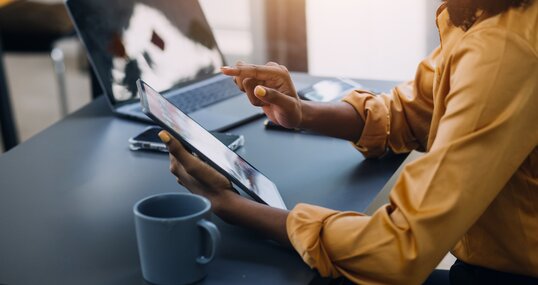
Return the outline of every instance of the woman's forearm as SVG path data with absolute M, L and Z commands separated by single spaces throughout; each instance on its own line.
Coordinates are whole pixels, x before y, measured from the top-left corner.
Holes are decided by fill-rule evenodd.
M 364 122 L 356 111 L 353 106 L 345 102 L 339 102 L 323 103 L 308 101 L 301 101 L 302 117 L 300 128 L 313 131 L 325 135 L 343 139 L 355 142 L 360 138 L 364 126 Z
M 286 226 L 286 222 L 288 215 L 288 211 L 270 207 L 266 205 L 247 199 L 229 191 L 231 195 L 222 200 L 218 208 L 213 211 L 226 222 L 252 230 L 280 243 L 282 246 L 292 247 L 287 234 Z

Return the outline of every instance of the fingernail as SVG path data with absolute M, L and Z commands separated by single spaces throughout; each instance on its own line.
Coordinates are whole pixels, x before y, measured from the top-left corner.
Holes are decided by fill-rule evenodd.
M 255 95 L 260 97 L 264 97 L 266 95 L 266 91 L 265 88 L 264 88 L 260 86 L 256 86 L 255 91 Z
M 160 138 L 163 143 L 167 144 L 170 140 L 171 139 L 169 135 L 166 131 L 162 131 L 158 133 L 159 138 Z
M 237 69 L 229 66 L 223 66 L 222 65 L 221 70 L 235 70 Z

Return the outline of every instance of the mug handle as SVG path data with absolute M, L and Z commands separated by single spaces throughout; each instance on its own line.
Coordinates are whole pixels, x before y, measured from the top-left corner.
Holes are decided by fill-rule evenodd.
M 219 231 L 215 224 L 204 219 L 202 219 L 196 224 L 206 231 L 209 235 L 211 240 L 211 244 L 212 246 L 210 255 L 207 257 L 203 256 L 197 257 L 196 261 L 200 264 L 207 264 L 213 260 L 214 259 L 217 248 L 220 242 L 221 236 Z

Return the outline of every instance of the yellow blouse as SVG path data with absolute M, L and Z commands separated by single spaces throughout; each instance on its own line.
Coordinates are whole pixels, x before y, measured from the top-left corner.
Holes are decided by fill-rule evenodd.
M 367 157 L 381 156 L 389 149 L 398 153 L 419 149 L 428 153 L 406 166 L 390 194 L 390 203 L 380 208 L 371 216 L 353 212 L 341 212 L 299 203 L 291 212 L 287 220 L 287 231 L 292 244 L 307 264 L 316 269 L 324 276 L 343 276 L 360 284 L 420 284 L 449 250 L 458 258 L 468 263 L 502 271 L 538 277 L 538 4 L 537 0 L 529 8 L 513 9 L 493 17 L 481 16 L 472 28 L 466 32 L 451 25 L 446 9 L 441 5 L 436 16 L 442 45 L 420 64 L 414 81 L 396 87 L 391 93 L 376 96 L 357 89 L 344 100 L 352 104 L 365 123 L 363 135 L 355 145 Z
M 0 7 L 1 7 L 15 0 L 0 0 Z

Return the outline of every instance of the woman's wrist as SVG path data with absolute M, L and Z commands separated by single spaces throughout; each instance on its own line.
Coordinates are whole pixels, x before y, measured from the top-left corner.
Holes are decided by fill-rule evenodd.
M 229 213 L 230 209 L 229 209 L 232 204 L 233 206 L 235 199 L 244 199 L 240 195 L 234 192 L 230 189 L 224 189 L 217 195 L 213 196 L 210 200 L 212 204 L 212 210 L 216 215 L 220 217 L 224 220 L 226 220 L 226 213 Z
M 219 201 L 219 206 L 216 210 L 215 214 L 219 216 L 226 223 L 246 228 L 262 234 L 280 243 L 285 246 L 291 246 L 287 233 L 286 223 L 288 215 L 288 211 L 271 207 L 265 204 L 254 201 L 246 198 L 230 191 L 223 196 Z
M 312 114 L 313 110 L 312 109 L 311 102 L 305 100 L 299 99 L 300 109 L 299 107 L 300 112 L 299 117 L 300 117 L 299 122 L 297 128 L 306 130 L 310 130 L 312 125 Z
M 301 119 L 299 128 L 312 131 L 329 136 L 335 137 L 355 142 L 360 136 L 364 127 L 364 123 L 354 107 L 348 103 L 344 102 L 330 102 L 326 103 L 307 101 L 301 101 Z

